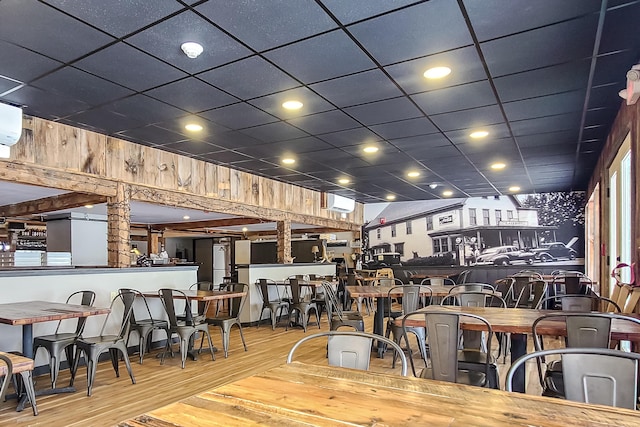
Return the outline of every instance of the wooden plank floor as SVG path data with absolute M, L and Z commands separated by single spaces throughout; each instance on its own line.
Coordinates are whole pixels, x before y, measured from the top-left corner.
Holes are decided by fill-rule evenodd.
M 226 360 L 222 352 L 216 353 L 216 360 L 212 361 L 210 355 L 204 352 L 196 362 L 188 358 L 185 369 L 181 369 L 179 357 L 167 359 L 162 367 L 155 357 L 159 350 L 154 351 L 145 357 L 144 364 L 140 365 L 136 356 L 132 356 L 132 366 L 137 383 L 132 385 L 123 363 L 121 363 L 120 378 L 116 378 L 110 362 L 99 363 L 92 397 L 86 397 L 86 371 L 84 367 L 80 368 L 76 381 L 77 393 L 38 397 L 39 416 L 33 417 L 30 406 L 20 413 L 15 412 L 15 401 L 0 402 L 0 425 L 43 426 L 51 427 L 64 426 L 112 426 L 123 420 L 232 381 L 266 370 L 284 363 L 289 350 L 294 343 L 305 335 L 301 328 L 286 329 L 280 326 L 274 331 L 265 324 L 259 328 L 251 327 L 243 328 L 249 351 L 244 351 L 236 328 L 232 330 L 229 356 Z M 319 340 L 301 347 L 295 359 L 308 363 L 326 364 L 325 349 Z M 388 355 L 383 359 L 372 358 L 372 370 L 389 371 L 392 357 Z M 528 368 L 530 388 L 539 388 L 533 365 Z M 36 377 L 36 389 L 45 388 L 50 384 L 48 375 Z M 220 331 L 211 328 L 214 345 L 221 347 Z M 59 375 L 58 386 L 68 384 L 69 374 L 67 370 Z M 365 317 L 367 331 L 372 331 L 373 315 Z M 502 387 L 508 365 L 500 365 L 501 383 Z M 313 323 L 308 329 L 307 334 L 316 333 L 318 329 Z M 328 330 L 326 315 L 321 324 L 321 330 Z M 417 357 L 417 367 L 423 366 L 422 361 Z

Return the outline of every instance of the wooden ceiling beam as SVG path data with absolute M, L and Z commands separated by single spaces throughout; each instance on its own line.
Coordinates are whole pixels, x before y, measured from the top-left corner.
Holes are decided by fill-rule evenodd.
M 240 218 L 227 218 L 214 220 L 194 221 L 189 222 L 169 223 L 152 224 L 151 227 L 154 230 L 163 230 L 167 229 L 172 230 L 187 230 L 209 228 L 244 225 L 263 223 L 268 221 L 255 218 L 242 217 Z
M 90 204 L 97 204 L 106 202 L 106 197 L 101 195 L 82 193 L 67 193 L 59 195 L 8 205 L 0 206 L 0 216 L 5 217 L 17 217 L 33 215 L 68 209 L 76 208 Z

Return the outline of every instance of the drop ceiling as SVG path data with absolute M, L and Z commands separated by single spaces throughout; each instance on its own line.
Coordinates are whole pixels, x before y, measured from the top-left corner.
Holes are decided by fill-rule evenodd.
M 625 72 L 640 59 L 640 38 L 634 36 L 640 17 L 640 1 L 625 0 L 432 0 L 428 1 L 376 0 L 211 0 L 207 1 L 135 0 L 112 2 L 101 0 L 0 0 L 0 101 L 23 106 L 25 113 L 313 189 L 336 193 L 366 203 L 379 202 L 393 194 L 397 200 L 433 199 L 450 189 L 455 197 L 505 195 L 513 185 L 525 192 L 584 190 L 621 102 L 618 92 L 625 87 Z M 196 59 L 186 58 L 179 46 L 189 40 L 204 45 L 204 52 Z M 452 69 L 450 76 L 437 80 L 426 80 L 422 74 L 427 68 L 444 65 Z M 282 109 L 283 101 L 299 99 L 304 107 L 294 112 Z M 199 122 L 205 129 L 196 135 L 183 129 L 186 122 Z M 490 132 L 483 140 L 472 140 L 468 135 L 479 128 Z M 368 144 L 380 149 L 372 156 L 361 151 Z M 500 161 L 508 166 L 499 172 L 489 166 Z M 297 159 L 293 166 L 280 163 L 287 156 Z M 421 173 L 417 178 L 406 177 L 409 170 Z

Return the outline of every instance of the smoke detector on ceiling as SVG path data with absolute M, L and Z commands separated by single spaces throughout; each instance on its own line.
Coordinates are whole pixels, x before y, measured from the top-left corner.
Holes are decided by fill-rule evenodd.
M 182 52 L 183 51 L 189 58 L 193 59 L 197 58 L 203 51 L 203 46 L 197 43 L 193 42 L 186 42 L 181 45 Z

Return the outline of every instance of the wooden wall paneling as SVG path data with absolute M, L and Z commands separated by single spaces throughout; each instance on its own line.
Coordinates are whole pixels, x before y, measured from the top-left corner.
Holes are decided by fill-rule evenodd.
M 60 155 L 60 129 L 63 125 L 36 121 L 34 128 L 34 144 L 33 161 L 37 164 L 45 164 L 54 167 L 58 167 Z
M 199 194 L 203 194 L 209 197 L 219 197 L 218 190 L 217 165 L 210 163 L 203 162 L 203 180 L 204 182 L 203 187 L 203 191 Z
M 21 137 L 17 144 L 11 147 L 10 152 L 10 160 L 16 160 L 31 163 L 35 163 L 35 135 L 37 126 L 42 126 L 43 123 L 27 116 L 23 120 L 23 129 Z
M 230 187 L 229 196 L 230 200 L 244 202 L 245 200 L 244 194 L 246 191 L 246 184 L 243 180 L 240 171 L 231 169 L 229 174 L 230 182 Z
M 223 166 L 217 165 L 217 191 L 218 197 L 226 200 L 230 200 L 231 189 L 230 178 L 231 170 L 228 168 Z
M 106 136 L 101 134 L 64 125 L 58 127 L 58 146 L 46 151 L 46 156 L 54 156 L 55 162 L 53 166 L 65 169 L 69 169 L 101 176 L 105 176 L 105 148 Z M 51 152 L 55 149 L 55 153 Z

